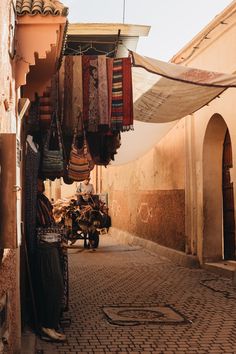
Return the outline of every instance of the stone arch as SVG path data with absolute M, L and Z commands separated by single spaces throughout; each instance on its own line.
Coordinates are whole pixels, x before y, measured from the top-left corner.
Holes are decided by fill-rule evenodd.
M 227 129 L 227 125 L 221 114 L 214 114 L 209 121 L 206 130 L 203 145 L 203 258 L 204 262 L 209 261 L 217 261 L 222 260 L 223 250 L 223 208 L 222 185 L 222 167 L 223 145 L 225 136 Z

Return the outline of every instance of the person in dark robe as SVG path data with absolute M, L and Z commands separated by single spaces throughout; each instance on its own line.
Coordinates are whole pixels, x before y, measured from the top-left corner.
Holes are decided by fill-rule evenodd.
M 65 334 L 59 332 L 59 323 L 62 311 L 63 283 L 63 278 L 59 253 L 59 242 L 49 239 L 47 242 L 47 237 L 44 237 L 43 240 L 39 239 L 37 250 L 37 270 L 36 274 L 37 280 L 37 295 L 38 313 L 42 334 L 45 335 L 50 339 L 54 341 L 65 341 L 66 337 Z M 45 189 L 43 180 L 38 178 L 37 210 L 36 217 L 36 222 L 37 226 L 40 230 L 49 228 L 56 224 L 52 212 L 53 208 L 50 201 L 44 194 Z

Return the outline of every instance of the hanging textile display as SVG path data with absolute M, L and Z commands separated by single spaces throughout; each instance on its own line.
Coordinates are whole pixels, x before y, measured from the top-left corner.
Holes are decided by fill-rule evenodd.
M 120 145 L 120 132 L 133 129 L 133 104 L 132 85 L 131 58 L 107 58 L 106 55 L 78 55 L 66 57 L 60 71 L 60 82 L 64 82 L 63 92 L 60 94 L 63 99 L 62 122 L 63 140 L 68 162 L 68 176 L 71 180 L 74 172 L 75 166 L 78 162 L 78 157 L 82 158 L 82 148 L 79 149 L 72 143 L 74 127 L 79 121 L 78 130 L 84 129 L 84 134 L 88 140 L 88 144 L 91 154 L 90 165 L 93 164 L 107 165 L 114 157 Z
M 108 101 L 108 89 L 107 66 L 107 61 L 105 55 L 101 55 L 97 56 L 82 56 L 83 78 L 83 120 L 85 127 L 88 132 L 96 132 L 102 129 L 108 129 L 110 122 L 109 118 Z
M 83 121 L 86 131 L 91 132 L 103 131 L 108 129 L 126 131 L 133 128 L 133 108 L 132 85 L 131 62 L 130 56 L 129 58 L 114 59 L 108 58 L 104 55 L 85 55 L 81 56 L 69 56 L 65 58 L 64 65 L 64 101 L 62 122 L 62 126 L 72 132 L 77 121 L 80 110 L 83 114 Z
M 132 64 L 134 67 L 132 71 L 133 76 L 134 98 L 134 118 L 139 121 L 154 123 L 163 123 L 173 121 L 179 119 L 192 113 L 201 108 L 219 95 L 228 88 L 232 87 L 236 87 L 236 75 L 231 75 L 215 72 L 191 68 L 171 63 L 167 63 L 154 59 L 141 56 L 134 52 L 131 52 L 132 58 Z

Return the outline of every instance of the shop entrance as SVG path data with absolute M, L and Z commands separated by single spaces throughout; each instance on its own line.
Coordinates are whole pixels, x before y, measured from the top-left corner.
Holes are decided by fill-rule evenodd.
M 236 260 L 235 247 L 235 228 L 234 207 L 234 195 L 233 182 L 231 182 L 230 174 L 230 170 L 233 166 L 232 161 L 232 152 L 230 135 L 227 129 L 225 136 L 223 148 L 222 176 L 223 205 L 223 232 L 224 254 L 224 260 Z

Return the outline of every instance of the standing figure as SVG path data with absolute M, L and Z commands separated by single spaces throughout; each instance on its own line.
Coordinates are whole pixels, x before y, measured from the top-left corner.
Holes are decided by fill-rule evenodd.
M 60 262 L 59 249 L 60 245 L 58 239 L 53 239 L 52 234 L 50 234 L 47 240 L 47 233 L 45 233 L 42 239 L 38 239 L 37 254 L 37 271 L 35 275 L 37 278 L 37 291 L 36 295 L 38 307 L 38 315 L 40 320 L 41 330 L 44 335 L 55 341 L 65 341 L 66 336 L 58 331 L 59 327 L 59 323 L 62 311 L 63 288 L 64 290 L 62 270 Z M 45 189 L 43 181 L 44 180 L 38 179 L 37 210 L 37 215 L 36 220 L 37 226 L 42 231 L 47 228 L 52 227 L 55 223 L 52 211 L 53 208 L 48 198 L 44 194 Z
M 93 201 L 92 196 L 94 193 L 94 188 L 92 183 L 90 183 L 90 178 L 89 178 L 81 182 L 76 191 L 77 200 L 77 204 L 81 206 L 82 205 L 87 205 L 91 203 L 93 204 Z

